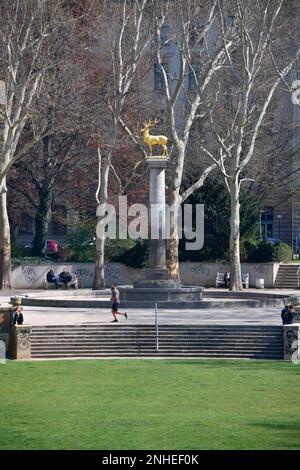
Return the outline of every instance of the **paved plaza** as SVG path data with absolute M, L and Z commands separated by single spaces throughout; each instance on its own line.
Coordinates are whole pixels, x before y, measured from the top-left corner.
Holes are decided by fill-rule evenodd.
M 189 310 L 179 310 L 171 309 L 158 311 L 159 324 L 218 324 L 223 325 L 228 324 L 259 325 L 257 324 L 277 325 L 281 325 L 280 309 L 274 307 L 270 307 L 263 310 L 255 308 L 235 309 L 223 309 L 217 312 L 213 309 Z M 34 325 L 59 325 L 87 323 L 100 323 L 107 324 L 113 319 L 109 309 L 98 309 L 98 310 L 79 308 L 63 308 L 63 309 L 39 307 L 29 307 L 24 307 L 24 312 L 25 322 Z M 119 322 L 130 324 L 154 324 L 155 320 L 155 312 L 151 309 L 127 309 L 128 317 L 128 321 L 120 316 Z
M 232 308 L 186 309 L 182 310 L 170 309 L 167 310 L 163 309 L 158 309 L 158 318 L 160 324 L 198 324 L 209 325 L 213 324 L 228 325 L 281 325 L 281 307 L 276 307 L 252 308 L 242 307 Z M 62 308 L 25 306 L 24 311 L 25 323 L 33 325 L 64 325 L 86 323 L 92 323 L 107 324 L 113 319 L 109 308 Z M 92 298 L 92 291 L 83 289 L 76 291 L 61 291 L 57 292 L 53 291 L 13 291 L 0 294 L 0 304 L 7 303 L 12 295 L 19 294 L 25 294 L 51 297 L 52 295 L 61 298 Z M 129 324 L 154 324 L 155 320 L 155 310 L 150 308 L 142 309 L 131 309 L 126 309 L 128 316 L 128 321 L 120 315 L 119 322 Z M 298 295 L 300 291 L 292 290 L 287 291 L 271 289 L 265 289 L 263 293 L 282 294 L 287 296 L 294 295 Z M 101 295 L 102 300 L 109 300 L 109 295 Z M 214 293 L 216 289 L 206 289 L 206 292 Z M 259 292 L 255 289 L 250 289 L 246 292 Z M 125 310 L 120 307 L 122 313 Z M 222 289 L 218 289 L 219 294 Z M 214 300 L 213 296 L 209 300 Z

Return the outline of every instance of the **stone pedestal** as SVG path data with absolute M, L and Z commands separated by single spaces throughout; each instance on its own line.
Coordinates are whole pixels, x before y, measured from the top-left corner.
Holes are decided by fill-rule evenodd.
M 295 308 L 294 306 L 295 312 L 293 316 L 293 323 L 295 323 L 300 324 L 300 307 L 298 306 L 296 306 Z
M 10 343 L 9 354 L 12 359 L 31 359 L 31 325 L 17 325 L 12 328 L 11 332 Z
M 165 170 L 169 160 L 167 157 L 149 157 L 145 160 L 149 166 L 150 176 L 149 212 L 150 223 L 149 226 L 149 252 L 148 267 L 144 272 L 144 279 L 138 280 L 133 283 L 133 287 L 140 288 L 147 287 L 151 288 L 155 286 L 159 287 L 163 285 L 164 288 L 180 287 L 169 279 L 168 270 L 166 266 L 166 236 L 165 232 L 166 228 L 165 199 Z
M 292 324 L 283 326 L 284 336 L 284 360 L 293 361 L 300 363 L 300 324 Z
M 166 157 L 149 157 L 145 160 L 149 166 L 150 178 L 149 211 L 150 220 L 149 231 L 149 252 L 148 267 L 144 271 L 144 279 L 135 280 L 133 284 L 134 288 L 152 288 L 154 287 L 167 289 L 172 288 L 180 288 L 180 283 L 169 279 L 169 274 L 166 265 L 166 237 L 165 190 L 165 172 L 169 159 Z
M 166 264 L 166 241 L 167 237 L 166 230 L 165 185 L 165 170 L 169 159 L 166 157 L 148 157 L 146 160 L 149 166 L 150 178 L 149 213 L 150 217 L 149 234 L 149 251 L 148 268 L 144 269 L 144 277 L 133 282 L 133 287 L 128 287 L 120 288 L 121 301 L 124 301 L 127 307 L 144 307 L 150 308 L 154 307 L 156 303 L 163 308 L 199 308 L 203 299 L 203 287 L 181 286 L 180 282 L 169 278 L 169 274 Z
M 166 266 L 165 230 L 165 170 L 169 159 L 166 157 L 152 157 L 146 159 L 150 172 L 150 186 L 149 201 L 150 221 L 149 254 L 149 269 L 148 276 L 150 275 L 150 271 L 160 270 L 162 274 L 167 271 Z

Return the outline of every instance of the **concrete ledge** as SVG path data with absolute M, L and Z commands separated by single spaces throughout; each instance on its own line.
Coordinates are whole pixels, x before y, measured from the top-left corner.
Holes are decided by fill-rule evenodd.
M 13 327 L 12 327 L 11 331 L 9 351 L 9 357 L 13 359 L 31 359 L 31 325 L 18 325 Z
M 284 360 L 295 362 L 299 363 L 300 357 L 300 324 L 293 324 L 289 325 L 283 325 L 284 343 Z
M 234 308 L 244 307 L 249 308 L 278 307 L 282 307 L 282 299 L 277 299 L 267 298 L 265 299 L 257 300 L 245 299 L 238 300 L 208 301 L 190 301 L 185 302 L 175 301 L 127 301 L 125 300 L 120 303 L 120 308 L 154 308 L 156 303 L 157 303 L 158 308 L 167 309 L 211 309 Z M 21 305 L 28 306 L 50 307 L 65 308 L 76 308 L 111 309 L 111 302 L 107 300 L 74 299 L 28 298 L 24 298 Z

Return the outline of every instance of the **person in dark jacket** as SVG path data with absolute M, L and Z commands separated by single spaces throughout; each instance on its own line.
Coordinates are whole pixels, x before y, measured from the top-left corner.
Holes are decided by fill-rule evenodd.
M 64 268 L 62 273 L 60 273 L 59 278 L 59 282 L 65 284 L 66 290 L 68 287 L 68 281 L 69 283 L 72 279 L 72 275 L 68 272 L 66 268 Z
M 225 288 L 228 288 L 230 285 L 230 272 L 225 272 L 224 277 Z
M 54 273 L 53 269 L 50 269 L 48 273 L 47 274 L 47 282 L 50 283 L 54 283 L 57 290 L 58 288 L 59 290 L 58 278 Z
M 293 318 L 295 311 L 293 305 L 288 305 L 290 306 L 285 306 L 281 313 L 281 316 L 283 325 L 293 324 Z
M 17 325 L 15 324 L 22 325 L 24 321 L 24 319 L 22 311 L 23 310 L 22 307 L 18 306 L 17 306 L 14 313 L 13 320 L 13 326 Z

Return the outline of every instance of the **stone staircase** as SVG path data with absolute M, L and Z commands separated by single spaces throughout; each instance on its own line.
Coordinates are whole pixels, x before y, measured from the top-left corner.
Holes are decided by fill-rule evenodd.
M 280 289 L 297 289 L 298 287 L 297 272 L 300 265 L 296 264 L 282 264 L 279 268 L 276 278 L 275 282 L 274 287 Z
M 281 326 L 277 326 L 207 325 L 163 325 L 159 327 L 159 351 L 156 350 L 156 331 L 154 326 L 148 325 L 119 325 L 81 324 L 75 325 L 37 326 L 32 328 L 32 358 L 113 357 L 171 357 L 236 358 L 269 359 L 283 359 L 283 331 Z

